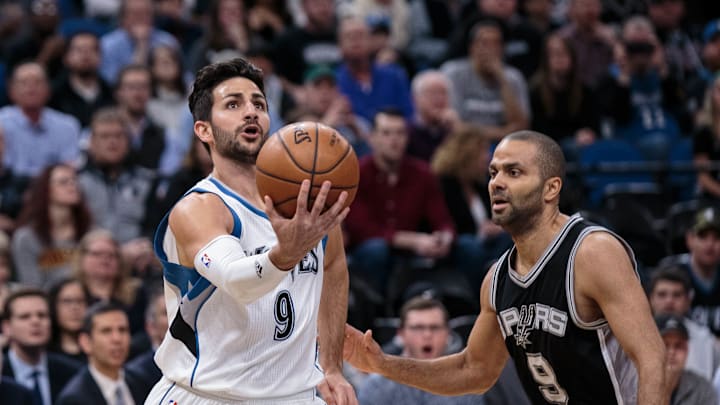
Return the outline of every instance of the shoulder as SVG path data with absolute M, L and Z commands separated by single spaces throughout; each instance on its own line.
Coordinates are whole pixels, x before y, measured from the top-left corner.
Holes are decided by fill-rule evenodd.
M 43 111 L 53 128 L 57 125 L 61 125 L 75 129 L 79 131 L 80 127 L 79 121 L 73 116 L 52 108 L 46 107 Z
M 70 378 L 58 396 L 58 403 L 62 404 L 65 403 L 75 403 L 75 401 L 85 399 L 85 400 L 90 399 L 87 397 L 95 391 L 88 389 L 96 384 L 90 373 L 88 368 L 85 367 Z
M 523 75 L 518 69 L 514 67 L 509 65 L 505 65 L 503 69 L 506 79 L 515 84 L 527 85 Z
M 226 206 L 221 197 L 216 194 L 211 192 L 205 193 L 191 193 L 180 199 L 170 212 L 169 219 L 170 225 L 174 227 L 186 223 L 202 223 L 206 221 L 218 222 L 218 214 L 223 215 L 223 220 L 232 220 L 231 216 Z
M 3 377 L 0 381 L 0 398 L 1 398 L 8 403 L 22 405 L 33 403 L 32 394 L 30 390 L 8 377 Z
M 419 175 L 426 177 L 436 178 L 435 177 L 428 162 L 422 160 L 411 156 L 406 156 L 403 160 L 403 166 Z
M 64 373 L 75 373 L 83 367 L 83 364 L 79 362 L 58 354 L 50 352 L 47 353 L 48 363 L 48 367 L 53 368 Z

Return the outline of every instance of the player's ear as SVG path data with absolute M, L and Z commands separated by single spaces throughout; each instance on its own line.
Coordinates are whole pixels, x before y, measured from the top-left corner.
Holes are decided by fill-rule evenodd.
M 547 179 L 545 183 L 545 199 L 549 201 L 559 197 L 560 192 L 562 187 L 562 179 L 559 177 L 552 177 Z
M 205 121 L 199 120 L 194 122 L 194 132 L 202 142 L 207 143 L 212 139 L 212 128 L 209 121 Z

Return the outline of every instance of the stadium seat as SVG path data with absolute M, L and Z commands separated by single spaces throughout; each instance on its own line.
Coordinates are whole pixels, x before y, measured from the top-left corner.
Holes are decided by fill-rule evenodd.
M 606 187 L 613 184 L 641 184 L 645 186 L 656 183 L 650 173 L 644 172 L 643 164 L 648 163 L 638 149 L 628 142 L 616 139 L 602 139 L 584 147 L 581 151 L 579 163 L 583 176 L 583 185 L 587 193 L 586 204 L 592 208 L 598 208 L 601 204 Z

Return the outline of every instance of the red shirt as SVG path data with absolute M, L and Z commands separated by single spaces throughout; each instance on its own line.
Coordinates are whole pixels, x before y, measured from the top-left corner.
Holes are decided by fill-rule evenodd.
M 421 224 L 427 223 L 433 231 L 447 230 L 455 234 L 454 227 L 443 197 L 439 182 L 426 162 L 410 157 L 405 157 L 399 167 L 397 184 L 389 185 L 388 175 L 376 166 L 371 154 L 362 158 L 360 162 L 360 181 L 357 194 L 345 223 L 350 245 L 356 245 L 370 238 L 384 238 L 390 242 L 396 231 L 419 231 Z

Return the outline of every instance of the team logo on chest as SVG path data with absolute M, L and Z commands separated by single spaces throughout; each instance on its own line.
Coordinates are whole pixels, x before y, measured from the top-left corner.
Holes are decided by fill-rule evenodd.
M 530 335 L 533 330 L 543 331 L 559 337 L 564 336 L 567 324 L 568 316 L 566 312 L 540 303 L 535 304 L 521 305 L 520 308 L 515 307 L 507 308 L 499 313 L 499 319 L 505 338 L 514 336 L 516 345 L 521 347 L 527 350 L 527 345 L 531 345 Z
M 317 254 L 314 249 L 308 252 L 298 265 L 298 273 L 301 274 L 306 273 L 310 273 L 317 274 L 319 267 L 319 262 Z

